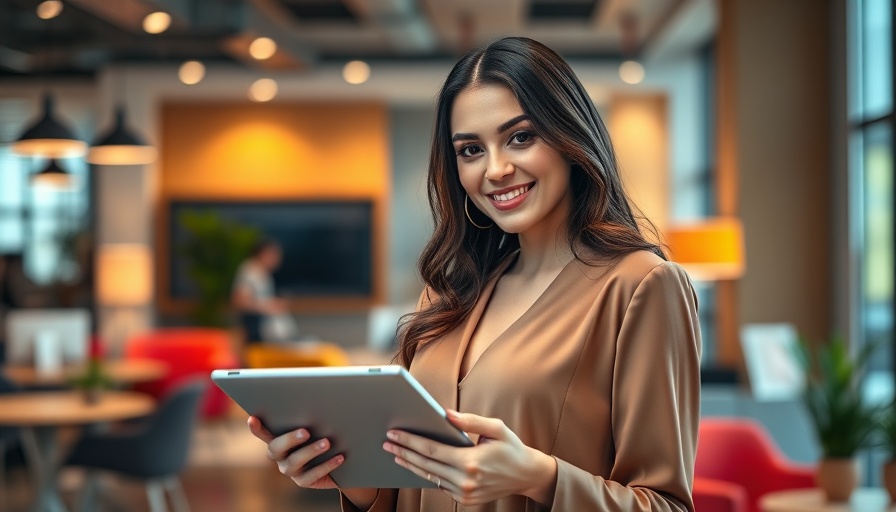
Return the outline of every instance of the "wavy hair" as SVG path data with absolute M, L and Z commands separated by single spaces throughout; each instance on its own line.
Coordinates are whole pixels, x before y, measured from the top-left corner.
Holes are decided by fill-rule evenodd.
M 471 87 L 490 83 L 509 87 L 542 140 L 571 162 L 572 203 L 567 224 L 567 239 L 577 259 L 582 260 L 579 249 L 586 248 L 599 259 L 616 258 L 635 250 L 648 250 L 664 258 L 661 247 L 645 239 L 637 221 L 641 218 L 655 235 L 654 227 L 641 216 L 636 217 L 624 191 L 611 141 L 603 122 L 588 95 L 568 64 L 547 46 L 528 38 L 508 37 L 469 52 L 451 70 L 439 93 L 427 180 L 428 195 L 435 230 L 420 256 L 418 270 L 427 289 L 417 312 L 405 316 L 398 331 L 399 347 L 397 359 L 405 368 L 409 366 L 420 345 L 445 335 L 458 326 L 471 312 L 483 288 L 503 259 L 519 248 L 518 235 L 504 232 L 494 223 L 486 230 L 468 224 L 464 210 L 465 192 L 460 182 L 450 126 L 451 110 L 457 95 Z

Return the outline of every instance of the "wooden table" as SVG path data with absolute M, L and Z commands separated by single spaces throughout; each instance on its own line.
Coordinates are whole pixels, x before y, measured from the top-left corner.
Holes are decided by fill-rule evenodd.
M 142 382 L 152 381 L 165 376 L 169 369 L 165 362 L 145 359 L 119 359 L 104 361 L 103 370 L 113 383 L 117 385 L 127 385 Z M 40 373 L 31 365 L 8 365 L 0 369 L 0 373 L 22 387 L 48 386 L 67 386 L 71 380 L 85 371 L 85 365 L 69 365 L 64 367 L 58 372 L 48 374 Z
M 56 481 L 60 462 L 58 452 L 57 429 L 63 426 L 82 426 L 146 416 L 154 410 L 154 400 L 145 394 L 119 391 L 104 391 L 98 403 L 88 405 L 79 391 L 35 391 L 13 393 L 0 395 L 0 425 L 22 428 L 22 440 L 29 466 L 33 471 L 37 488 L 37 493 L 32 510 L 36 512 L 60 512 L 66 510 L 56 488 Z
M 829 503 L 820 489 L 800 489 L 774 492 L 764 495 L 760 500 L 760 507 L 763 512 L 891 512 L 896 511 L 896 506 L 891 505 L 886 491 L 880 488 L 860 488 L 854 492 L 849 502 Z

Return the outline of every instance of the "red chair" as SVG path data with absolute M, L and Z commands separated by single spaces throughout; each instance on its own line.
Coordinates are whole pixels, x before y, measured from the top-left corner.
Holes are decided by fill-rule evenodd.
M 226 394 L 210 383 L 210 374 L 213 369 L 239 367 L 239 359 L 232 349 L 230 335 L 227 331 L 221 329 L 205 328 L 161 328 L 139 334 L 128 340 L 125 349 L 125 358 L 160 360 L 168 365 L 169 371 L 165 377 L 153 382 L 136 385 L 136 390 L 147 393 L 161 401 L 178 385 L 197 376 L 205 377 L 209 382 L 202 399 L 201 410 L 203 418 L 214 418 L 226 415 L 230 406 L 230 401 Z
M 788 460 L 780 451 L 763 427 L 754 421 L 742 418 L 703 418 L 700 424 L 695 469 L 694 499 L 696 512 L 760 512 L 759 499 L 766 493 L 780 490 L 815 487 L 814 477 L 815 471 L 814 466 L 796 464 Z

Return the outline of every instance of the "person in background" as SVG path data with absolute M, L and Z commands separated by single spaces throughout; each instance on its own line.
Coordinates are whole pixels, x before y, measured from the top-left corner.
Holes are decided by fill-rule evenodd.
M 231 298 L 232 306 L 239 315 L 241 323 L 245 331 L 246 342 L 250 344 L 265 341 L 265 324 L 270 319 L 287 313 L 287 304 L 283 299 L 277 297 L 272 275 L 281 264 L 282 250 L 279 244 L 274 239 L 264 238 L 255 244 L 248 259 L 241 264 L 235 275 Z
M 471 436 L 476 446 L 457 448 L 397 428 L 383 433 L 383 448 L 399 465 L 437 485 L 435 489 L 385 489 L 339 488 L 343 511 L 408 512 L 491 512 L 556 511 L 694 512 L 692 489 L 699 417 L 701 344 L 695 293 L 688 277 L 641 228 L 648 225 L 626 196 L 608 132 L 588 94 L 567 63 L 546 46 L 527 38 L 505 38 L 466 54 L 450 72 L 439 95 L 428 176 L 428 192 L 435 225 L 433 235 L 420 257 L 419 268 L 425 287 L 417 309 L 399 329 L 399 361 L 448 412 L 447 419 Z M 249 431 L 267 444 L 267 456 L 300 487 L 338 488 L 330 473 L 353 454 L 332 452 L 321 464 L 309 468 L 308 462 L 329 450 L 329 438 L 310 443 L 314 424 L 274 437 L 256 417 L 249 417 Z

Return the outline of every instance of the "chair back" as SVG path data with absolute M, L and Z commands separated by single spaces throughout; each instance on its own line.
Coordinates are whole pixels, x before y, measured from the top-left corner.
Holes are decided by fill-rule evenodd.
M 145 430 L 138 443 L 141 454 L 139 472 L 148 477 L 178 474 L 186 465 L 192 434 L 198 418 L 200 401 L 207 384 L 204 380 L 191 380 L 172 391 L 172 392 L 149 419 Z
M 736 483 L 745 489 L 748 497 L 750 510 L 758 510 L 758 499 L 766 493 L 783 489 L 812 487 L 814 483 L 811 468 L 797 466 L 784 456 L 765 429 L 757 422 L 743 418 L 702 418 L 699 428 L 698 445 L 694 473 L 696 477 L 712 479 Z

